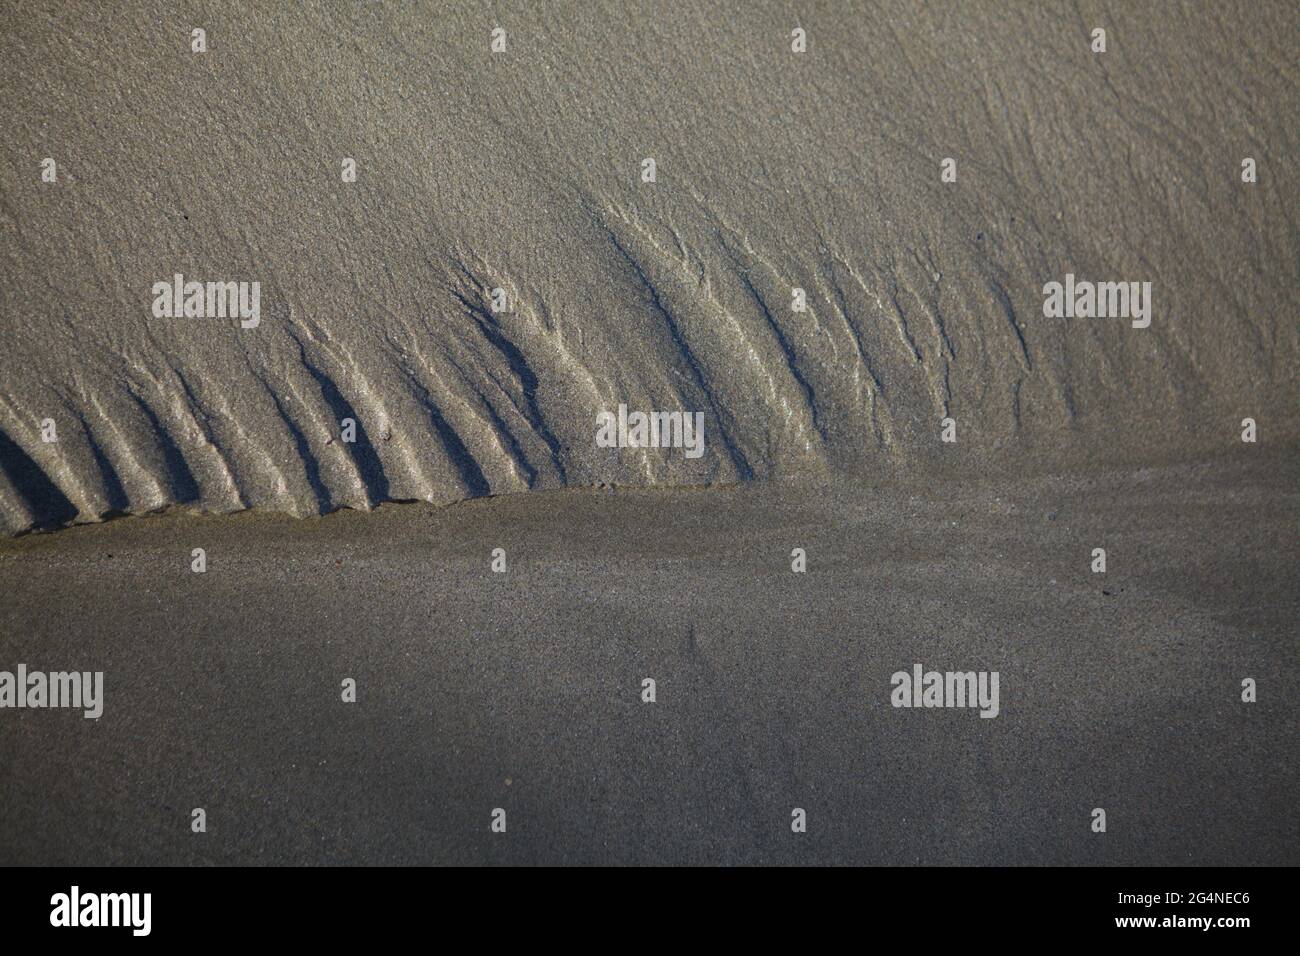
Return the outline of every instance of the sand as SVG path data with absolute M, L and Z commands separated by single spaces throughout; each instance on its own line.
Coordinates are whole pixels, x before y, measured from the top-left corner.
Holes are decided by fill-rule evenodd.
M 443 503 L 486 494 L 604 483 L 674 485 L 838 472 L 877 475 L 962 454 L 972 474 L 1011 455 L 1052 463 L 1085 453 L 1119 465 L 1194 459 L 1230 447 L 1248 416 L 1273 445 L 1295 445 L 1300 264 L 1292 157 L 1299 151 L 1295 55 L 1300 19 L 1293 4 L 829 4 L 657 5 L 535 3 L 489 13 L 476 5 L 236 4 L 190 7 L 136 1 L 82 16 L 9 15 L 0 45 L 0 84 L 7 102 L 0 314 L 0 528 L 9 533 L 184 503 L 214 513 L 254 507 L 303 515 L 403 498 Z M 702 458 L 595 447 L 595 416 L 624 402 L 632 409 L 701 411 L 708 437 Z M 1043 317 L 1043 286 L 1069 274 L 1090 281 L 1152 282 L 1152 323 Z M 260 321 L 153 317 L 154 283 L 186 280 L 260 282 Z M 958 423 L 957 449 L 939 443 L 945 417 Z M 190 28 L 206 29 L 207 52 L 191 53 Z M 1107 52 L 1091 52 L 1092 27 L 1107 29 Z M 58 182 L 41 182 L 41 158 L 57 161 Z M 1258 182 L 1241 182 L 1243 157 L 1256 160 Z M 357 421 L 357 442 L 340 441 L 342 419 Z M 807 31 L 807 52 L 791 52 L 794 27 Z M 506 52 L 489 50 L 495 26 L 506 30 Z M 793 288 L 805 289 L 808 311 L 793 312 Z M 643 159 L 656 160 L 656 182 L 642 182 Z M 943 159 L 956 160 L 956 182 L 942 182 Z M 495 288 L 506 292 L 507 312 L 490 309 Z M 356 182 L 343 182 L 343 159 L 357 162 Z M 44 420 L 56 423 L 58 442 L 41 440 Z
M 68 711 L 0 711 L 0 860 L 19 863 L 457 863 L 1294 864 L 1296 539 L 1296 492 L 1265 462 L 966 484 L 791 486 L 784 482 L 705 491 L 545 492 L 437 508 L 411 504 L 299 521 L 257 515 L 128 519 L 0 544 L 0 627 L 8 662 L 105 671 L 104 714 L 97 722 Z M 917 663 L 943 670 L 999 671 L 1000 711 L 892 708 L 890 676 Z M 1095 545 L 1107 547 L 1107 573 L 1088 569 Z M 191 548 L 206 548 L 208 571 L 191 572 Z M 207 833 L 190 832 L 193 808 L 206 809 Z M 792 573 L 790 551 L 805 548 L 808 571 Z M 1240 701 L 1244 677 L 1257 681 L 1257 703 Z M 1091 832 L 1093 809 L 1107 811 L 1107 832 Z M 806 811 L 807 833 L 791 832 L 793 809 Z M 357 681 L 357 702 L 342 702 L 341 682 Z M 506 833 L 489 829 L 495 808 L 506 810 Z M 506 573 L 490 570 L 496 547 L 506 550 Z M 656 680 L 656 702 L 641 701 L 644 678 Z
M 1300 11 L 1289 3 L 580 3 L 180 4 L 127 0 L 108 9 L 3 10 L 0 71 L 7 125 L 0 151 L 0 669 L 103 670 L 106 702 L 98 721 L 69 710 L 0 709 L 0 863 L 1294 863 L 1294 760 L 1300 234 L 1295 215 Z M 891 675 L 915 667 L 1000 674 L 999 714 L 891 706 Z M 700 414 L 703 448 L 602 447 L 597 416 L 619 409 Z M 157 298 L 176 278 L 257 285 L 256 316 L 178 317 Z M 1045 313 L 1051 282 L 1149 288 L 1147 316 Z

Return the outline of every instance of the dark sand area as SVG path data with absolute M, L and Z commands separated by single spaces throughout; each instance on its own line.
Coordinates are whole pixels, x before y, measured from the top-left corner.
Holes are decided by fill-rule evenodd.
M 7 663 L 105 671 L 105 713 L 97 722 L 68 711 L 6 711 L 0 742 L 0 860 L 13 863 L 607 862 L 1294 864 L 1297 561 L 1295 460 L 1247 452 L 1201 465 L 977 482 L 908 478 L 885 484 L 781 482 L 704 490 L 560 491 L 474 501 L 442 509 L 415 503 L 299 521 L 261 514 L 135 518 L 0 542 L 0 623 Z M 1001 672 L 1000 714 L 891 708 L 889 676 L 918 662 L 929 668 Z M 191 808 L 206 808 L 208 833 L 190 833 Z M 1107 573 L 1088 570 L 1094 546 L 1108 549 Z M 1258 681 L 1258 703 L 1240 702 L 1242 677 Z M 191 548 L 206 548 L 208 572 L 190 572 Z M 340 701 L 342 678 L 358 680 L 358 703 Z M 791 573 L 793 547 L 807 549 L 808 572 Z M 1107 810 L 1107 833 L 1090 832 L 1092 808 Z M 657 679 L 657 702 L 640 702 L 642 678 Z M 507 833 L 489 832 L 491 811 L 507 810 Z M 793 807 L 807 810 L 808 832 L 791 833 Z M 489 571 L 494 547 L 506 549 L 508 572 Z

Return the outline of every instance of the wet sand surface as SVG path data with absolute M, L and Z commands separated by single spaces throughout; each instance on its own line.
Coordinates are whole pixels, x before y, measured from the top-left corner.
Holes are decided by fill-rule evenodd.
M 783 482 L 706 490 L 561 491 L 479 500 L 442 508 L 410 503 L 302 520 L 257 514 L 134 518 L 0 542 L 0 628 L 5 666 L 105 671 L 105 711 L 97 722 L 67 710 L 6 710 L 0 740 L 0 861 L 7 863 L 731 863 L 1294 864 L 1297 561 L 1295 459 L 1251 453 L 1197 465 L 973 482 L 901 478 L 888 484 Z M 891 673 L 925 668 L 1000 672 L 1000 713 L 890 707 Z M 1107 548 L 1107 573 L 1089 571 L 1092 548 Z M 1244 677 L 1258 681 L 1258 703 L 1241 703 Z M 791 549 L 807 550 L 807 573 L 791 572 Z M 206 809 L 207 833 L 191 833 L 192 808 Z M 208 571 L 189 570 L 193 547 L 207 550 Z M 357 680 L 358 702 L 341 701 L 341 680 Z M 807 833 L 791 832 L 792 809 L 807 811 Z M 493 809 L 506 809 L 506 833 L 490 832 Z M 496 547 L 506 549 L 507 573 L 489 570 Z M 1089 828 L 1095 807 L 1107 811 L 1106 833 Z M 640 700 L 645 677 L 657 681 L 656 703 Z

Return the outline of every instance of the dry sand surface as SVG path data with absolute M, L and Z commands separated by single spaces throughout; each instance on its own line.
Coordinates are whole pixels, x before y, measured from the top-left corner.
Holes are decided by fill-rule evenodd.
M 0 561 L 0 668 L 105 671 L 105 714 L 0 708 L 0 862 L 464 862 L 1295 863 L 1295 665 L 1300 247 L 1295 159 L 1300 150 L 1300 8 L 1289 2 L 734 3 L 126 3 L 0 8 Z M 1000 713 L 891 707 L 891 676 L 914 666 L 1000 673 Z M 699 413 L 702 449 L 600 446 L 596 416 L 618 408 Z M 158 300 L 174 278 L 258 285 L 256 315 L 173 318 Z M 1145 286 L 1149 315 L 1045 315 L 1046 286 L 1068 281 Z M 191 808 L 207 808 L 208 833 L 190 833 Z M 488 830 L 494 807 L 508 809 L 508 833 Z M 791 833 L 792 808 L 807 810 L 808 832 Z M 357 703 L 340 701 L 342 679 L 357 680 Z
M 1053 458 L 1078 448 L 1127 464 L 1221 451 L 1251 415 L 1271 444 L 1296 443 L 1299 239 L 1295 214 L 1300 16 L 1294 4 L 918 4 L 873 5 L 541 3 L 500 11 L 415 4 L 116 4 L 79 18 L 9 10 L 0 47 L 0 78 L 6 98 L 3 269 L 0 273 L 0 521 L 10 531 L 186 502 L 213 512 L 256 507 L 306 514 L 391 499 L 451 500 L 564 485 L 701 482 L 840 469 L 875 473 L 960 452 L 973 473 L 1008 453 Z M 595 447 L 593 416 L 621 402 L 634 409 L 697 409 L 707 417 L 703 457 Z M 1069 273 L 1090 281 L 1151 281 L 1152 326 L 1135 330 L 1126 319 L 1045 319 L 1042 286 Z M 193 281 L 260 281 L 260 322 L 154 318 L 152 285 L 180 274 Z M 951 415 L 961 427 L 957 449 L 940 449 L 939 421 Z M 208 53 L 189 52 L 190 24 L 207 28 Z M 1108 52 L 1090 51 L 1091 25 L 1108 28 Z M 808 52 L 791 53 L 793 22 L 808 31 Z M 496 21 L 508 30 L 506 53 L 489 52 Z M 359 422 L 357 443 L 338 441 L 343 417 Z M 41 182 L 39 161 L 57 159 L 58 183 Z M 1257 160 L 1258 182 L 1241 183 L 1241 158 Z M 358 162 L 357 182 L 341 182 L 342 157 Z M 809 312 L 791 311 L 794 286 L 807 291 Z M 957 160 L 957 182 L 941 182 L 942 158 Z M 506 290 L 510 310 L 491 312 L 493 288 Z M 59 424 L 59 442 L 41 441 L 43 419 Z M 642 159 L 656 159 L 656 183 L 641 182 Z

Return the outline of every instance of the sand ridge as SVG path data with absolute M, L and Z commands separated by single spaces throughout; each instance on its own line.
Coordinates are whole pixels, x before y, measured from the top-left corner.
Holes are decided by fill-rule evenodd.
M 91 17 L 11 17 L 0 43 L 0 82 L 7 104 L 0 302 L 0 528 L 7 534 L 182 504 L 211 513 L 255 508 L 305 515 L 411 499 L 435 502 L 566 486 L 724 483 L 789 474 L 886 474 L 903 467 L 976 473 L 1015 462 L 1139 464 L 1225 453 L 1249 416 L 1274 446 L 1295 447 L 1299 256 L 1291 157 L 1297 152 L 1296 46 L 1300 17 L 1288 3 L 1015 5 L 813 4 L 794 17 L 782 3 L 747 4 L 743 18 L 709 6 L 522 4 L 492 16 L 472 5 L 234 4 L 191 10 L 133 0 Z M 600 448 L 595 415 L 619 407 L 700 412 L 709 441 L 698 459 L 653 448 Z M 153 315 L 151 288 L 177 274 L 205 281 L 261 283 L 260 322 Z M 1044 286 L 1067 278 L 1150 283 L 1150 323 L 1044 316 Z M 1094 24 L 1107 28 L 1107 52 L 1089 49 Z M 202 25 L 208 48 L 191 52 L 190 28 Z M 57 182 L 40 178 L 42 157 L 57 161 Z M 793 27 L 806 31 L 806 52 L 791 51 Z M 1258 167 L 1257 182 L 1241 181 L 1245 157 Z M 940 441 L 945 418 L 955 423 L 956 444 Z M 491 52 L 493 28 L 505 30 L 504 52 Z

